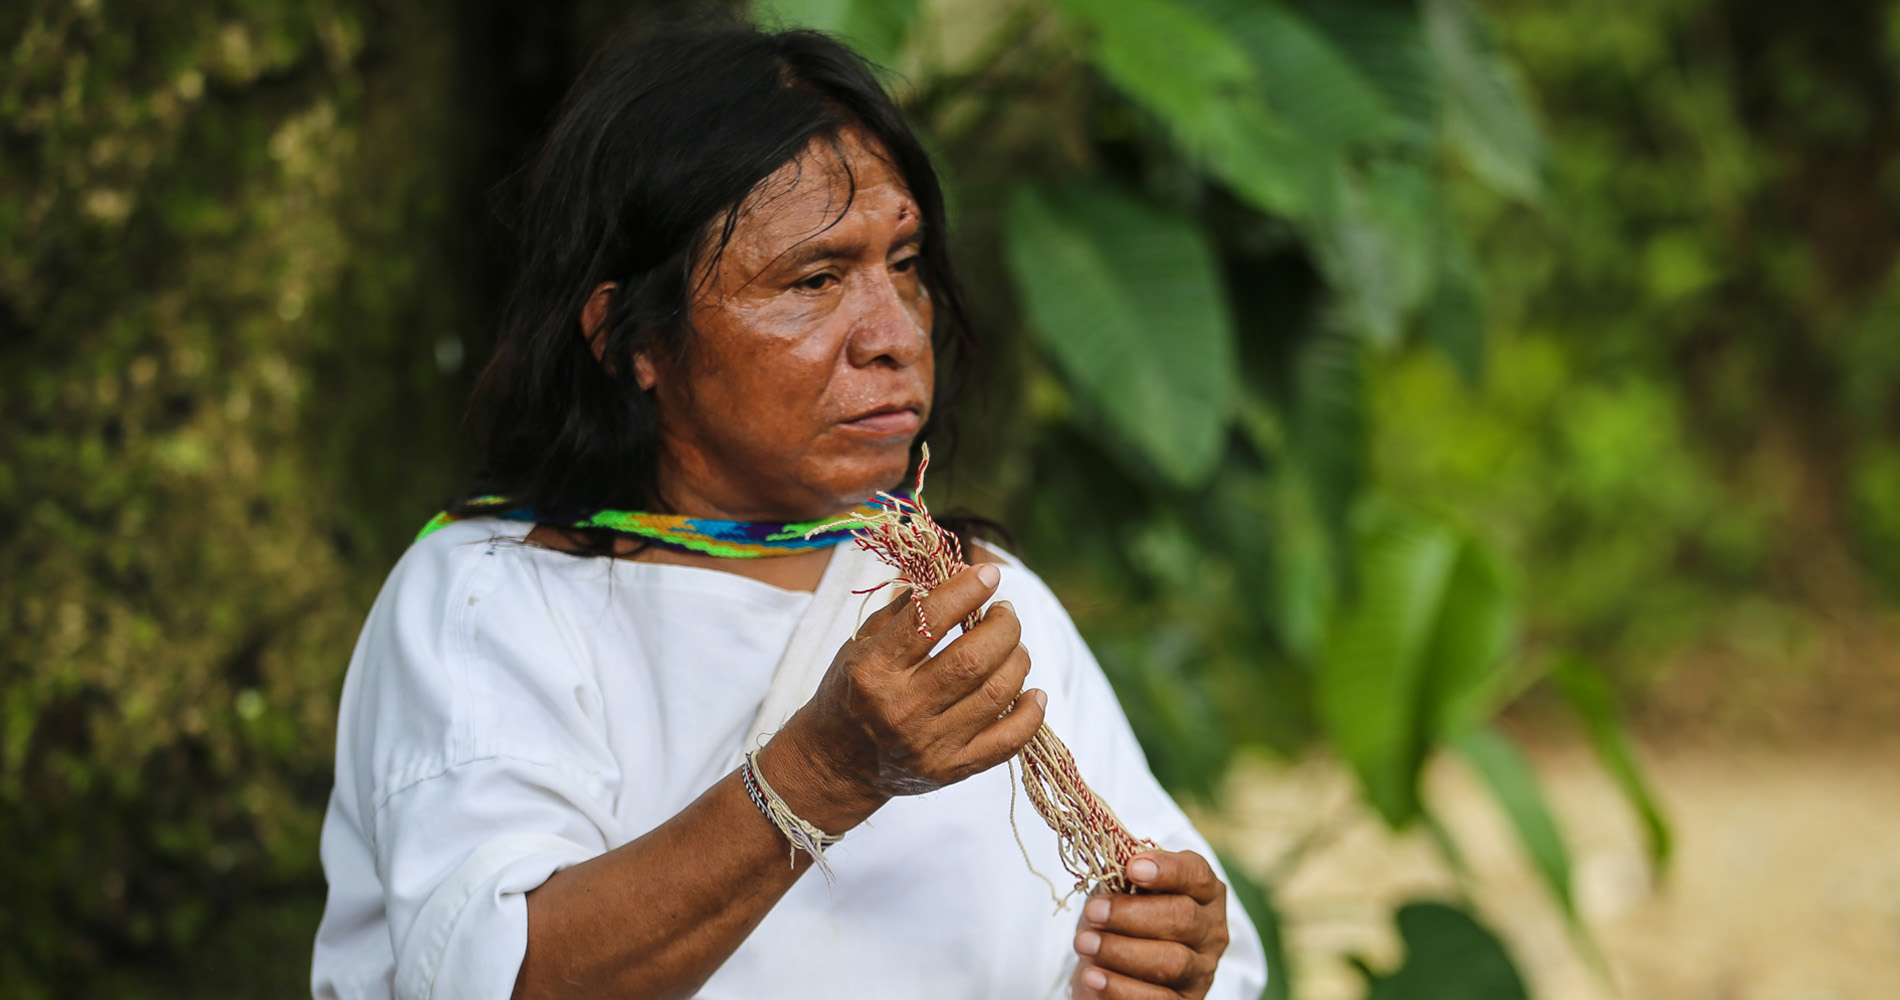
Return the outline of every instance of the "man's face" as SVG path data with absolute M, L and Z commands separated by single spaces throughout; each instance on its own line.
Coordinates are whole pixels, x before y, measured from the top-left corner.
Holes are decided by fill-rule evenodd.
M 920 272 L 921 216 L 915 201 L 874 140 L 848 129 L 836 146 L 822 138 L 754 189 L 740 206 L 731 239 L 718 263 L 698 268 L 690 312 L 692 332 L 684 361 L 670 365 L 639 358 L 640 381 L 655 388 L 663 437 L 661 494 L 676 511 L 737 519 L 788 520 L 828 517 L 902 480 L 912 442 L 929 413 L 933 387 L 932 304 Z

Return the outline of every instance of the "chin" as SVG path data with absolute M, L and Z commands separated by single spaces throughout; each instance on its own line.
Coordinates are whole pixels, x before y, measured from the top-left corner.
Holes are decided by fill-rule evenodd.
M 815 480 L 823 483 L 822 491 L 841 509 L 847 509 L 882 491 L 891 491 L 905 484 L 910 461 L 910 440 L 904 440 L 886 448 L 854 450 L 855 454 L 836 456 Z

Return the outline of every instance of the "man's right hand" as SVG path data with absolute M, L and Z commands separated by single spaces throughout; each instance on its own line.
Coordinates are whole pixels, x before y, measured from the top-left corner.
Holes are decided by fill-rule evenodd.
M 794 812 L 827 832 L 840 833 L 862 821 L 891 797 L 932 791 L 988 769 L 1012 757 L 1032 739 L 1043 721 L 1046 694 L 1021 689 L 1031 666 L 1027 650 L 1020 644 L 1021 625 L 1008 601 L 995 603 L 976 626 L 931 657 L 936 639 L 920 634 L 911 595 L 900 592 L 890 604 L 872 615 L 838 653 L 814 696 L 762 750 L 758 766 Z M 1001 577 L 997 566 L 984 564 L 962 570 L 922 600 L 932 634 L 938 638 L 988 601 Z

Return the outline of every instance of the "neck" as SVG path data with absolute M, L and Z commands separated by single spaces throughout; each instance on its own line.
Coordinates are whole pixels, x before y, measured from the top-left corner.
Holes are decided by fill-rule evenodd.
M 809 489 L 780 487 L 776 490 L 755 481 L 736 481 L 721 475 L 721 467 L 709 461 L 700 449 L 673 446 L 664 449 L 658 471 L 658 495 L 667 511 L 684 516 L 726 521 L 794 523 L 825 519 L 846 513 L 862 501 L 863 496 L 831 497 Z

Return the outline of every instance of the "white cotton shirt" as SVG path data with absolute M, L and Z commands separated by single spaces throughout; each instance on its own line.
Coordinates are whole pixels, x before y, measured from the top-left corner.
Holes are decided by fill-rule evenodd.
M 623 845 L 665 822 L 729 772 L 794 628 L 814 597 L 714 569 L 570 556 L 520 542 L 529 525 L 481 519 L 456 522 L 418 541 L 394 568 L 364 627 L 343 685 L 334 786 L 320 847 L 330 893 L 313 954 L 314 997 L 497 1000 L 509 997 L 527 944 L 526 894 L 557 871 Z M 1019 792 L 1014 807 L 1025 848 L 1011 834 L 1012 781 L 1002 766 L 933 793 L 894 799 L 827 853 L 838 884 L 808 871 L 697 994 L 705 998 L 1039 998 L 1065 995 L 1081 898 L 1056 913 L 1049 887 L 1026 867 L 1023 851 L 1066 893 L 1054 837 Z M 1014 603 L 1033 662 L 1029 684 L 1048 691 L 1047 722 L 1071 747 L 1081 772 L 1134 832 L 1172 849 L 1214 854 L 1152 776 L 1106 680 L 1059 603 L 1035 575 L 1010 559 L 996 596 Z M 1230 944 L 1209 997 L 1254 999 L 1266 982 L 1260 940 L 1230 892 Z

